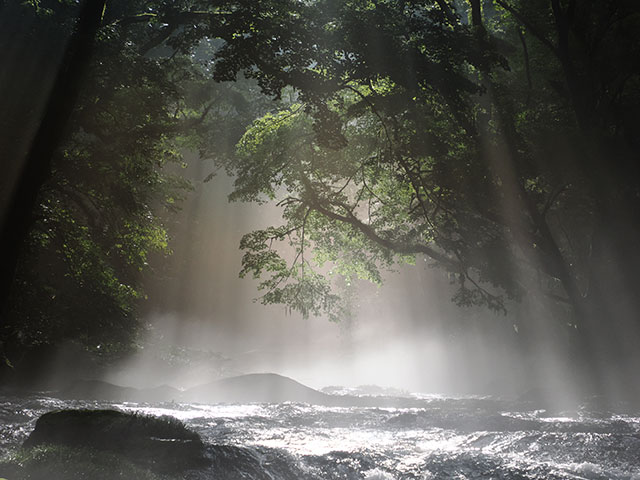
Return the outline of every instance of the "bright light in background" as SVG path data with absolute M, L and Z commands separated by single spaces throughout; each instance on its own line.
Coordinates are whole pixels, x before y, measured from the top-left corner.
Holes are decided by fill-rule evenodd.
M 271 372 L 289 376 L 311 387 L 377 385 L 417 392 L 483 392 L 521 381 L 520 359 L 514 356 L 511 327 L 506 319 L 478 309 L 464 310 L 451 303 L 449 286 L 439 271 L 428 268 L 425 261 L 388 274 L 385 284 L 379 288 L 361 281 L 352 320 L 334 324 L 323 318 L 304 319 L 297 315 L 287 315 L 283 307 L 262 305 L 252 301 L 258 294 L 255 281 L 238 278 L 242 253 L 237 249 L 241 236 L 251 230 L 279 222 L 280 210 L 273 205 L 259 206 L 226 202 L 232 180 L 222 175 L 199 187 L 195 198 L 186 204 L 182 217 L 191 219 L 177 239 L 174 258 L 183 267 L 178 285 L 169 289 L 162 282 L 151 286 L 149 304 L 157 306 L 146 316 L 151 326 L 148 347 L 108 374 L 104 379 L 120 385 L 151 386 L 165 383 L 184 388 L 223 377 L 247 373 Z
M 104 380 L 121 385 L 148 387 L 164 384 L 186 388 L 221 378 L 248 373 L 276 373 L 287 376 L 312 387 L 378 385 L 412 392 L 497 394 L 516 396 L 543 382 L 560 405 L 576 395 L 567 388 L 572 373 L 566 362 L 565 343 L 541 293 L 536 294 L 537 285 L 528 285 L 533 299 L 521 306 L 511 305 L 508 315 L 494 314 L 481 307 L 466 309 L 451 302 L 452 288 L 441 271 L 429 267 L 429 262 L 419 257 L 415 266 L 405 266 L 385 275 L 385 284 L 380 288 L 359 281 L 352 318 L 334 324 L 323 318 L 304 319 L 278 306 L 265 306 L 253 301 L 259 294 L 254 280 L 238 278 L 243 253 L 237 248 L 244 233 L 281 222 L 281 210 L 273 204 L 260 205 L 227 202 L 227 196 L 232 190 L 232 179 L 220 173 L 212 182 L 198 185 L 171 230 L 176 232 L 172 262 L 179 278 L 171 284 L 156 276 L 147 280 L 151 309 L 145 317 L 151 326 L 147 340 L 147 347 L 107 373 Z M 195 180 L 206 177 L 204 162 L 194 161 L 190 172 Z

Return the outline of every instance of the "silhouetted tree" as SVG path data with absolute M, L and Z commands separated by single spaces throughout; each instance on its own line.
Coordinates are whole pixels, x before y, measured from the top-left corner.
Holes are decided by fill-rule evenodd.
M 445 269 L 459 284 L 454 299 L 461 304 L 483 304 L 502 311 L 505 298 L 540 292 L 557 304 L 556 314 L 591 347 L 614 348 L 628 336 L 637 337 L 638 294 L 634 277 L 640 263 L 637 246 L 640 235 L 638 166 L 639 8 L 634 2 L 542 1 L 468 3 L 425 1 L 325 1 L 301 5 L 292 12 L 247 20 L 220 52 L 217 74 L 226 80 L 242 69 L 275 95 L 287 84 L 300 91 L 299 104 L 257 121 L 239 145 L 239 155 L 231 167 L 238 178 L 235 198 L 255 201 L 265 197 L 280 198 L 287 225 L 255 232 L 244 238 L 244 274 L 271 275 L 262 284 L 265 303 L 284 303 L 306 314 L 326 312 L 340 316 L 340 303 L 328 280 L 316 266 L 329 259 L 341 275 L 379 280 L 379 267 L 421 255 Z M 297 252 L 294 263 L 285 261 L 273 243 L 289 239 Z M 281 35 L 261 36 L 259 32 L 272 31 L 276 23 L 283 26 Z M 232 62 L 222 57 L 233 51 Z

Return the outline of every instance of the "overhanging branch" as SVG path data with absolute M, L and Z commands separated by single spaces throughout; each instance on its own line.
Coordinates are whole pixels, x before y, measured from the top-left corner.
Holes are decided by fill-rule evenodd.
M 308 180 L 303 180 L 305 187 L 305 200 L 308 206 L 330 219 L 351 225 L 373 242 L 395 253 L 408 255 L 421 253 L 433 259 L 452 271 L 461 271 L 461 264 L 425 244 L 405 243 L 383 237 L 372 227 L 361 221 L 351 210 L 349 206 L 335 200 L 329 201 L 329 204 L 336 206 L 343 210 L 344 214 L 337 213 L 330 208 L 328 208 L 313 189 Z
M 507 3 L 503 0 L 496 0 L 496 3 L 509 13 L 529 31 L 542 43 L 550 49 L 557 57 L 558 51 L 555 45 L 534 25 L 526 18 L 526 16 Z

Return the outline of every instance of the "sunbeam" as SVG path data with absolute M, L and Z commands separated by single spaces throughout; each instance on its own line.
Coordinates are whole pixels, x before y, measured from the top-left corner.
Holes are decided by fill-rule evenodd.
M 640 3 L 627 0 L 292 0 L 232 1 L 0 0 L 0 155 L 4 159 L 0 195 L 0 480 L 159 479 L 277 480 L 578 479 L 638 480 L 640 436 L 640 299 L 637 276 L 640 261 Z

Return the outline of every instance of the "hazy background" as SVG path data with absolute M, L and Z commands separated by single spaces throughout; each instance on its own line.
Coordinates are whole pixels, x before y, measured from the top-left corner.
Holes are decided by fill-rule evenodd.
M 202 162 L 197 162 L 188 172 L 194 179 L 195 189 L 173 220 L 174 252 L 169 264 L 154 269 L 146 282 L 149 299 L 145 316 L 148 330 L 141 352 L 121 363 L 103 379 L 120 385 L 151 386 L 165 383 L 184 388 L 225 376 L 258 372 L 281 373 L 316 388 L 332 385 L 356 386 L 373 384 L 419 392 L 459 393 L 515 393 L 523 391 L 534 378 L 543 374 L 547 383 L 561 382 L 565 372 L 556 357 L 553 329 L 540 318 L 535 322 L 527 320 L 528 335 L 537 341 L 521 342 L 523 307 L 512 308 L 508 315 L 496 314 L 481 308 L 460 308 L 451 302 L 452 289 L 445 275 L 420 258 L 415 266 L 404 266 L 388 273 L 382 288 L 363 282 L 356 286 L 353 302 L 353 317 L 336 324 L 322 318 L 304 319 L 277 306 L 265 306 L 253 301 L 259 294 L 254 280 L 238 278 L 242 255 L 238 247 L 241 236 L 254 229 L 279 223 L 280 210 L 273 204 L 263 206 L 228 202 L 226 197 L 232 190 L 232 180 L 221 172 L 207 184 L 201 181 L 209 172 Z

